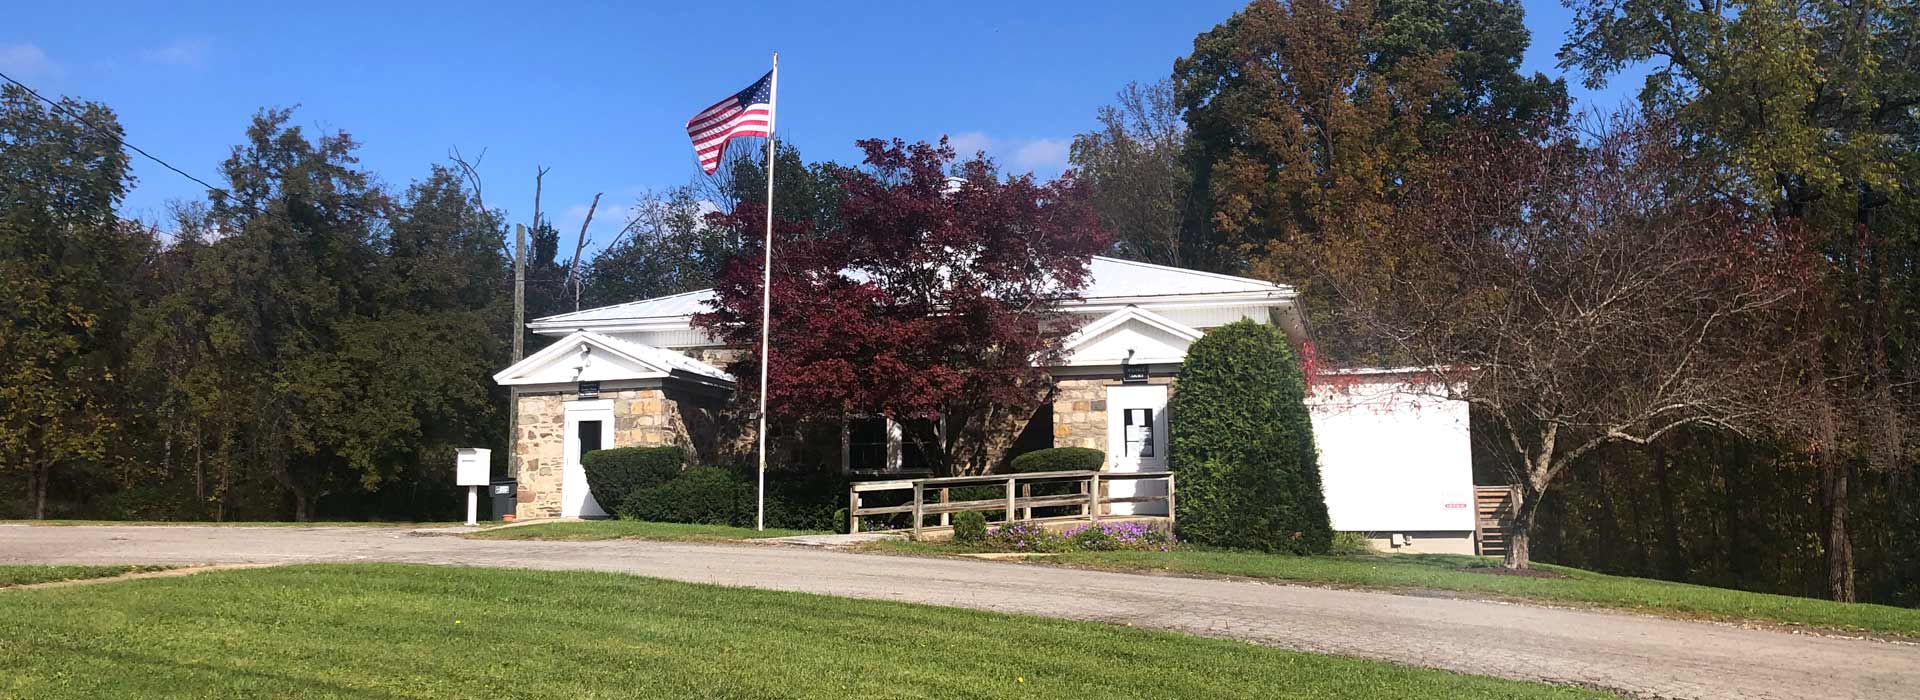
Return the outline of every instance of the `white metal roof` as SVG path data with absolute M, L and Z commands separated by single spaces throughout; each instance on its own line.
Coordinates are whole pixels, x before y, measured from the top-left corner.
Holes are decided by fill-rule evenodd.
M 1194 301 L 1224 300 L 1229 297 L 1236 301 L 1292 299 L 1292 287 L 1259 280 L 1099 256 L 1090 260 L 1088 285 L 1079 293 L 1080 299 L 1064 304 L 1067 308 L 1108 304 L 1120 301 L 1184 298 Z M 533 329 L 550 331 L 609 326 L 636 327 L 686 327 L 692 315 L 712 310 L 713 291 L 709 289 L 619 304 L 540 318 L 528 324 Z

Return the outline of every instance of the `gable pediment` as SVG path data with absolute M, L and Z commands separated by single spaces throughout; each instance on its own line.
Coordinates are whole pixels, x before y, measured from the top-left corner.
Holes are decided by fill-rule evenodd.
M 588 331 L 577 331 L 495 375 L 494 380 L 502 386 L 516 386 L 655 379 L 664 379 L 677 372 L 731 385 L 731 376 L 716 368 L 682 354 Z
M 1183 360 L 1190 344 L 1201 337 L 1202 332 L 1136 306 L 1128 306 L 1093 321 L 1069 338 L 1063 347 L 1066 366 L 1114 365 L 1129 362 L 1135 364 L 1156 364 L 1177 363 Z

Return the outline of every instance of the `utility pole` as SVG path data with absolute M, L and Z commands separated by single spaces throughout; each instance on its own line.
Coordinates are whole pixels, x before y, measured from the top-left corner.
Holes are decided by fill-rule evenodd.
M 524 357 L 525 271 L 525 252 L 526 230 L 523 224 L 515 224 L 513 311 L 513 324 L 511 330 L 512 364 L 516 364 Z M 520 479 L 518 442 L 519 435 L 518 414 L 518 387 L 509 387 L 509 434 L 506 442 L 509 479 Z
M 513 362 L 518 363 L 524 356 L 524 336 L 525 316 L 526 228 L 524 224 L 515 224 L 514 273 L 514 285 L 513 300 L 514 306 L 512 348 Z

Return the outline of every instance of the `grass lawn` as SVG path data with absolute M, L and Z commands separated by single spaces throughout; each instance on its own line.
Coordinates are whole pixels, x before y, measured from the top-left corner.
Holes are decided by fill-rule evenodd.
M 221 522 L 74 520 L 51 519 L 47 520 L 0 520 L 0 525 L 65 526 L 131 526 L 254 527 L 404 527 L 413 528 L 462 526 L 465 522 L 395 522 L 353 521 L 316 521 L 304 522 L 282 521 L 225 521 Z M 480 526 L 500 525 L 498 521 L 481 521 Z
M 497 529 L 466 535 L 475 539 L 574 541 L 632 539 L 671 541 L 712 542 L 770 538 L 821 533 L 809 531 L 770 528 L 764 531 L 730 526 L 648 522 L 631 520 L 590 520 L 535 524 Z
M 51 582 L 109 577 L 132 573 L 170 569 L 175 567 L 150 565 L 107 565 L 93 566 L 71 565 L 0 565 L 0 588 Z
M 305 565 L 0 594 L 0 697 L 43 698 L 231 697 L 392 698 L 556 697 L 561 698 L 1083 698 L 1087 697 L 1356 698 L 1599 698 L 1591 691 L 1485 678 L 1122 627 L 893 603 L 678 583 L 611 574 L 395 565 Z
M 1462 570 L 1468 567 L 1496 565 L 1498 560 L 1448 555 L 1388 555 L 1341 557 L 1303 557 L 1227 551 L 1180 551 L 1167 553 L 1147 552 L 1089 552 L 1065 554 L 1047 559 L 1049 563 L 1104 569 L 1147 570 L 1203 575 L 1227 575 L 1368 588 L 1440 590 L 1553 603 L 1597 606 L 1673 616 L 1735 621 L 1757 621 L 1920 638 L 1920 610 L 1869 604 L 1852 604 L 1610 575 L 1551 565 L 1535 566 L 1564 574 L 1565 578 L 1538 578 L 1487 574 Z

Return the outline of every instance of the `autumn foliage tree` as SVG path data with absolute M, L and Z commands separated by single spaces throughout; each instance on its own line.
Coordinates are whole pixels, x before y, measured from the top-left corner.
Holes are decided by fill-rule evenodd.
M 844 194 L 835 225 L 821 227 L 813 220 L 778 220 L 773 271 L 769 412 L 779 418 L 838 418 L 879 414 L 898 420 L 937 471 L 955 474 L 981 473 L 995 466 L 1020 427 L 1052 388 L 1046 366 L 1071 328 L 1058 322 L 1057 306 L 1087 283 L 1089 258 L 1109 243 L 1072 175 L 1041 184 L 1028 176 L 1004 178 L 984 158 L 960 162 L 947 144 L 862 140 L 866 168 L 842 171 Z M 760 339 L 761 249 L 756 240 L 725 266 L 715 287 L 718 309 L 694 320 L 731 345 L 757 348 Z M 757 202 L 745 202 L 729 214 L 715 215 L 714 224 L 757 231 L 765 212 Z M 740 377 L 758 376 L 758 352 L 746 354 L 730 368 Z
M 1175 62 L 1173 86 L 1190 131 L 1186 143 L 1192 193 L 1183 225 L 1206 230 L 1186 237 L 1208 239 L 1221 250 L 1219 269 L 1291 284 L 1302 290 L 1323 352 L 1342 359 L 1368 359 L 1369 347 L 1353 341 L 1339 324 L 1329 323 L 1332 298 L 1312 259 L 1323 249 L 1349 245 L 1347 232 L 1384 219 L 1403 184 L 1429 155 L 1431 142 L 1457 131 L 1533 132 L 1564 119 L 1566 96 L 1562 82 L 1518 72 L 1528 38 L 1518 5 L 1497 0 L 1256 0 L 1222 24 L 1194 39 L 1192 54 Z
M 1640 96 L 1646 110 L 1671 115 L 1687 134 L 1694 157 L 1713 164 L 1725 190 L 1811 232 L 1829 261 L 1818 322 L 1825 332 L 1821 364 L 1800 405 L 1821 414 L 1794 438 L 1821 471 L 1822 536 L 1829 597 L 1846 602 L 1855 599 L 1853 540 L 1873 534 L 1851 532 L 1852 478 L 1866 471 L 1913 473 L 1920 452 L 1920 317 L 1920 188 L 1920 148 L 1915 147 L 1920 128 L 1920 20 L 1910 3 L 1777 2 L 1649 3 L 1580 0 L 1567 3 L 1575 13 L 1567 43 L 1559 53 L 1563 66 L 1580 70 L 1590 86 L 1601 86 L 1629 65 L 1650 64 Z
M 1817 343 L 1801 322 L 1821 268 L 1797 230 L 1717 196 L 1689 167 L 1672 130 L 1658 125 L 1615 122 L 1583 146 L 1568 136 L 1546 142 L 1477 136 L 1449 148 L 1438 166 L 1410 185 L 1405 202 L 1379 226 L 1363 231 L 1361 248 L 1384 254 L 1321 258 L 1341 297 L 1341 322 L 1427 371 L 1425 390 L 1468 402 L 1492 419 L 1518 499 L 1507 564 L 1520 569 L 1530 564 L 1529 533 L 1542 498 L 1558 477 L 1599 447 L 1613 443 L 1651 444 L 1679 428 L 1698 427 L 1757 437 L 1781 429 L 1800 393 L 1798 382 Z

